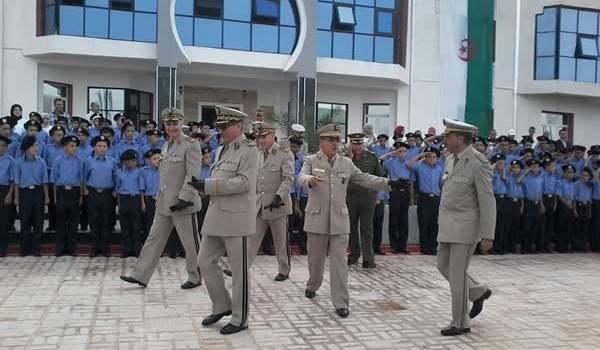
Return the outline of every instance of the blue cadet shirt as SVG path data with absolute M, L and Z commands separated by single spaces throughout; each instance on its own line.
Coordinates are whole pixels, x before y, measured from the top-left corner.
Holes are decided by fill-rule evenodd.
M 519 199 L 524 197 L 523 184 L 517 182 L 517 176 L 513 175 L 512 173 L 508 173 L 507 176 L 507 183 L 508 187 L 507 196 L 511 198 Z
M 541 170 L 538 174 L 531 173 L 531 172 L 526 175 L 523 184 L 525 195 L 528 201 L 541 201 L 543 196 L 543 175 Z
M 508 191 L 508 189 L 507 180 L 503 179 L 502 177 L 502 173 L 495 171 L 492 180 L 492 184 L 494 192 L 494 194 L 499 195 L 506 195 Z
M 302 168 L 304 160 L 304 155 L 302 152 L 298 152 L 296 156 L 295 157 L 295 168 L 294 187 L 294 191 L 298 199 L 299 198 L 307 198 L 309 194 L 309 190 L 305 188 L 300 185 L 298 181 Z
M 53 168 L 53 164 L 54 160 L 60 156 L 64 155 L 64 148 L 61 144 L 49 143 L 51 144 L 47 144 L 44 148 L 44 153 L 42 158 L 43 158 L 46 163 L 49 171 Z
M 41 158 L 44 159 L 46 145 L 44 144 L 39 144 L 38 142 L 37 147 L 37 151 L 36 156 Z M 20 141 L 17 148 L 16 146 L 15 155 L 15 159 L 18 158 L 23 157 L 25 154 L 25 152 L 21 150 L 20 143 Z
M 210 178 L 211 165 L 202 165 L 199 169 L 198 175 L 200 180 Z
M 557 195 L 563 197 L 568 200 L 575 200 L 575 182 L 573 181 L 567 181 L 563 179 L 564 180 L 560 180 L 557 186 Z
M 579 180 L 575 182 L 575 200 L 579 202 L 588 203 L 592 201 L 593 187 L 592 183 L 586 183 L 581 180 Z
M 141 193 L 145 190 L 144 178 L 141 173 L 140 169 L 137 168 L 131 169 L 124 168 L 117 171 L 117 181 L 116 192 L 121 195 L 136 195 Z
M 36 140 L 38 144 L 46 144 L 49 142 L 50 138 L 49 134 L 47 131 L 43 130 L 39 132 L 38 133 L 36 136 Z
M 556 195 L 558 181 L 554 175 L 554 174 L 544 171 L 542 175 L 543 179 L 543 194 L 546 195 Z
M 7 154 L 8 155 L 14 158 L 18 157 L 17 156 L 17 150 L 20 146 L 20 143 L 13 141 L 8 145 Z
M 160 176 L 158 168 L 150 165 L 144 167 L 141 171 L 143 179 L 144 187 L 143 191 L 146 196 L 150 196 L 154 197 L 158 194 L 160 181 Z
M 87 186 L 97 189 L 111 189 L 115 187 L 117 166 L 116 160 L 111 157 L 101 157 L 95 156 L 90 158 L 85 162 L 84 169 L 84 181 Z
M 77 156 L 68 156 L 66 154 L 55 159 L 53 165 L 50 177 L 50 182 L 57 186 L 65 186 L 80 187 L 83 179 L 83 161 Z
M 143 155 L 141 152 L 141 147 L 139 144 L 123 139 L 119 144 L 114 147 L 115 151 L 114 156 L 118 163 L 120 163 L 120 158 L 123 153 L 128 150 L 134 150 L 138 155 L 138 164 L 144 163 L 143 162 Z
M 11 156 L 7 154 L 3 154 L 5 155 L 0 156 L 0 185 L 8 186 L 12 184 L 14 179 L 14 171 L 15 159 Z M 4 200 L 2 197 L 0 200 Z
M 428 165 L 423 162 L 419 162 L 414 166 L 414 170 L 417 174 L 417 180 L 419 191 L 426 194 L 435 194 L 436 196 L 440 196 L 441 190 L 441 181 L 444 169 L 437 163 L 434 167 Z
M 575 177 L 578 178 L 581 176 L 581 172 L 585 165 L 585 159 L 581 159 L 577 160 L 572 160 L 569 162 L 575 169 Z
M 84 161 L 91 157 L 93 153 L 93 149 L 86 141 L 85 143 L 81 143 L 76 152 L 76 155 L 82 159 Z
M 48 171 L 45 163 L 43 159 L 37 156 L 33 159 L 27 159 L 23 157 L 18 158 L 15 162 L 13 178 L 14 178 L 14 183 L 21 188 L 26 188 L 32 186 L 36 186 L 46 184 L 48 183 Z
M 398 157 L 392 156 L 385 159 L 383 163 L 384 168 L 388 174 L 388 177 L 392 180 L 402 179 L 403 180 L 411 181 L 411 177 L 413 173 L 411 169 L 407 167 L 407 159 L 402 160 Z
M 391 150 L 390 148 L 386 146 L 382 146 L 381 144 L 377 143 L 373 145 L 372 144 L 369 148 L 372 152 L 376 154 L 377 157 L 379 157 L 384 154 L 390 152 Z

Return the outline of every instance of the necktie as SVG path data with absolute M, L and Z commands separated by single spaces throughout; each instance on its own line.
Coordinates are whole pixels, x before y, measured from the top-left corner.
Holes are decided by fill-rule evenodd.
M 226 144 L 224 144 L 222 149 L 219 155 L 219 160 L 221 160 L 228 149 L 228 145 Z
M 333 168 L 334 164 L 334 159 L 330 158 L 329 160 L 328 158 L 328 161 L 331 167 Z
M 459 159 L 456 155 L 454 158 L 453 167 L 456 167 L 457 163 L 458 163 Z
M 268 156 L 268 151 L 264 151 L 263 154 L 265 162 Z
M 172 147 L 174 143 L 175 142 L 171 140 L 170 142 L 169 140 L 168 147 L 167 151 L 169 151 Z

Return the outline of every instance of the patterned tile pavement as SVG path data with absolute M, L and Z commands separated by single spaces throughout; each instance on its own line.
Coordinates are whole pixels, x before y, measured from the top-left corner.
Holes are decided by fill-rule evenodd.
M 473 322 L 472 333 L 461 337 L 445 338 L 438 335 L 440 329 L 450 322 L 449 295 L 447 285 L 436 270 L 435 257 L 415 255 L 378 257 L 378 268 L 372 271 L 352 266 L 350 276 L 351 316 L 341 320 L 334 314 L 329 298 L 328 276 L 316 299 L 310 300 L 302 296 L 307 275 L 306 256 L 293 256 L 291 279 L 282 283 L 272 281 L 276 271 L 275 257 L 259 256 L 252 270 L 251 292 L 252 298 L 250 330 L 231 336 L 220 336 L 217 327 L 202 328 L 200 322 L 211 310 L 205 287 L 185 291 L 178 288 L 186 277 L 183 259 L 172 260 L 164 257 L 148 288 L 142 289 L 121 283 L 119 277 L 136 259 L 67 257 L 18 258 L 14 257 L 0 259 L 0 349 L 289 349 L 346 350 L 373 349 L 600 349 L 600 254 L 554 255 L 515 255 L 475 257 L 471 269 L 473 275 L 488 282 L 495 292 L 481 316 Z

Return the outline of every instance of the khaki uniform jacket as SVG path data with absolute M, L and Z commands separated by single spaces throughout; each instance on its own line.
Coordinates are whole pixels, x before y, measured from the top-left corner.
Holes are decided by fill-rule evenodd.
M 380 191 L 391 191 L 387 178 L 379 177 L 361 172 L 349 158 L 337 155 L 332 168 L 327 157 L 321 151 L 316 154 L 310 155 L 305 157 L 303 166 L 299 180 L 302 186 L 309 189 L 309 197 L 305 212 L 305 223 L 304 230 L 311 233 L 328 234 L 350 234 L 349 215 L 346 200 L 347 186 L 351 181 L 360 186 Z M 308 181 L 315 176 L 322 180 L 318 187 L 309 188 Z
M 271 220 L 292 214 L 292 208 L 290 191 L 294 181 L 294 177 L 295 173 L 294 168 L 295 163 L 293 153 L 275 142 L 269 151 L 266 160 L 264 158 L 264 151 L 259 151 L 259 169 L 257 185 L 257 200 L 256 202 L 257 212 L 262 211 L 261 215 L 264 220 Z M 270 205 L 276 195 L 279 195 L 282 200 L 283 206 L 277 209 L 270 210 L 263 207 Z
M 205 193 L 210 196 L 209 205 L 202 228 L 202 235 L 226 237 L 237 237 L 254 235 L 256 230 L 256 189 L 259 160 L 259 155 L 254 143 L 241 136 L 228 145 L 219 147 L 215 162 L 212 167 L 210 178 L 205 180 Z M 225 152 L 222 157 L 221 152 Z
M 494 173 L 488 160 L 470 145 L 459 157 L 456 167 L 453 166 L 455 156 L 451 155 L 447 158 L 443 181 L 438 220 L 439 227 L 438 242 L 472 244 L 476 243 L 481 239 L 494 239 L 496 219 L 496 206 L 491 179 Z
M 156 207 L 156 211 L 162 215 L 171 216 L 188 215 L 192 213 L 200 211 L 202 206 L 200 197 L 197 191 L 192 187 L 188 183 L 193 176 L 197 176 L 201 163 L 202 156 L 200 144 L 195 140 L 181 133 L 174 141 L 173 145 L 169 149 L 169 141 L 164 144 L 161 151 L 161 159 L 159 167 L 160 180 L 159 191 L 157 195 Z M 193 203 L 193 205 L 183 210 L 173 213 L 169 208 L 177 203 L 178 199 Z

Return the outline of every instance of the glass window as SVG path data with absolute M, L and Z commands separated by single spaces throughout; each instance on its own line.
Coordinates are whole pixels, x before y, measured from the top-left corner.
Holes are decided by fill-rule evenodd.
M 111 9 L 117 10 L 128 11 L 132 11 L 134 7 L 134 0 L 111 0 Z
M 196 0 L 195 6 L 194 15 L 199 17 L 218 18 L 218 19 L 223 18 L 223 9 L 224 5 L 223 0 L 204 0 L 200 1 Z
M 175 7 L 175 14 L 178 15 L 182 15 L 193 16 L 194 14 L 194 0 L 176 0 Z
M 339 6 L 336 6 L 336 24 L 343 25 L 348 25 L 352 26 L 356 23 L 354 15 L 354 12 L 352 7 L 342 6 L 337 5 Z
M 598 61 L 597 61 L 596 78 L 596 82 L 600 82 L 600 60 Z
M 354 38 L 354 58 L 358 60 L 369 61 L 373 61 L 373 36 L 367 35 L 362 35 L 356 34 Z
M 332 17 L 332 11 L 333 5 L 329 3 L 319 2 L 318 15 L 318 28 L 321 29 L 327 29 L 327 30 L 331 29 Z
M 253 15 L 253 22 L 263 22 L 275 24 L 277 22 L 279 14 L 280 0 L 254 0 Z
M 223 47 L 222 46 L 222 21 L 218 20 L 200 18 L 196 18 L 194 21 L 194 45 L 199 46 L 219 48 Z
M 91 8 L 87 7 L 89 8 L 85 8 L 85 37 L 104 38 L 108 38 L 108 10 L 99 8 Z
M 193 39 L 194 31 L 194 19 L 190 17 L 176 16 L 175 21 L 176 19 L 176 25 L 178 34 L 183 45 L 194 45 L 194 37 Z M 182 0 L 178 0 L 178 2 Z
M 374 28 L 374 9 L 366 7 L 355 7 L 356 25 L 353 30 L 357 33 L 373 34 Z
M 56 2 L 61 4 L 64 5 L 79 6 L 83 6 L 84 2 L 84 0 L 62 0 L 58 1 L 58 0 Z M 46 4 L 49 5 L 51 4 L 50 1 L 47 1 Z
M 536 56 L 552 56 L 556 55 L 556 44 L 555 46 L 556 38 L 556 33 L 552 32 L 547 33 L 543 33 L 537 34 L 536 45 Z
M 598 51 L 597 40 L 595 36 L 593 37 L 579 36 L 578 40 L 577 51 L 577 57 L 586 58 L 598 58 Z
M 384 11 L 377 11 L 377 33 L 380 34 L 392 34 L 393 32 L 393 14 L 392 12 Z
M 357 5 L 371 6 L 371 7 L 375 6 L 375 0 L 356 0 L 355 3 Z
M 241 23 L 237 22 L 223 21 L 224 29 L 224 40 L 223 47 L 230 49 L 246 50 L 250 50 L 250 23 Z
M 292 3 L 291 5 L 290 0 L 283 0 L 281 1 L 280 18 L 280 24 L 284 25 L 295 26 L 296 26 L 296 21 L 293 8 L 292 7 Z
M 348 114 L 348 110 L 347 105 L 343 104 L 337 104 L 325 103 L 317 102 L 317 119 L 316 128 L 329 124 L 334 123 L 338 124 L 342 126 L 344 130 L 342 137 L 342 139 L 346 139 L 346 130 Z
M 576 62 L 575 58 L 571 58 L 561 57 L 559 59 L 559 79 L 562 80 L 569 80 L 574 81 L 575 79 L 575 68 Z
M 83 36 L 84 30 L 84 11 L 83 7 L 76 6 L 72 6 L 60 5 L 60 22 L 59 33 L 65 35 Z
M 537 15 L 537 31 L 541 32 L 556 31 L 556 20 L 557 8 L 545 8 L 543 14 Z
M 53 111 L 53 103 L 54 99 L 58 98 L 62 98 L 65 102 L 66 109 L 70 108 L 68 102 L 72 100 L 72 85 L 61 83 L 56 82 L 44 81 L 43 86 L 43 112 L 49 113 Z
M 107 110 L 124 110 L 124 90 L 122 89 L 107 89 L 106 102 L 106 106 Z
M 373 129 L 376 134 L 388 134 L 393 125 L 390 116 L 390 108 L 389 104 L 367 104 L 364 109 L 365 113 L 363 120 L 363 125 L 367 123 L 373 125 Z
M 551 80 L 556 79 L 555 74 L 555 63 L 556 57 L 542 57 L 536 59 L 536 80 Z
M 137 13 L 136 11 L 135 16 L 134 26 L 135 24 L 134 33 L 134 40 L 144 42 L 156 42 L 157 28 L 157 15 L 152 13 Z
M 106 105 L 106 89 L 98 88 L 88 88 L 88 106 L 93 102 L 100 104 L 101 108 L 104 109 Z
M 565 8 L 561 8 L 561 15 L 560 20 L 561 24 L 560 25 L 561 31 L 572 32 L 577 32 L 577 28 L 578 12 L 577 10 Z
M 335 32 L 333 35 L 333 57 L 338 58 L 349 59 L 353 59 L 353 35 L 348 33 L 339 33 Z
M 224 18 L 228 19 L 251 22 L 251 0 L 224 0 Z
M 393 9 L 395 8 L 395 0 L 377 0 L 376 2 L 376 6 L 379 7 Z
M 561 33 L 560 36 L 560 56 L 574 57 L 577 44 L 577 36 L 576 34 L 566 33 Z
M 353 0 L 335 0 L 335 2 L 339 3 L 352 4 L 353 4 Z M 327 1 L 331 1 L 329 0 L 324 0 Z
M 332 49 L 332 33 L 328 31 L 318 31 L 317 33 L 318 49 L 318 53 L 320 57 L 331 57 L 332 55 L 331 51 Z
M 583 11 L 579 11 L 578 33 L 596 35 L 598 28 L 598 14 L 595 12 Z
M 120 11 L 112 10 L 110 13 L 110 38 L 115 39 L 128 40 L 132 40 L 133 32 L 133 13 L 126 11 Z
M 139 98 L 140 97 L 139 105 L 140 109 L 140 113 L 146 114 L 150 114 L 152 110 L 152 94 L 143 92 L 140 92 Z
M 139 0 L 135 1 L 135 10 L 138 11 L 152 12 L 156 13 L 157 11 L 157 0 Z
M 588 59 L 577 59 L 577 69 L 576 80 L 581 82 L 585 82 L 594 83 L 596 75 L 596 65 L 597 61 Z
M 86 6 L 91 6 L 108 8 L 109 0 L 86 0 L 85 3 Z
M 390 37 L 381 37 L 377 36 L 375 39 L 375 61 L 382 63 L 393 63 L 394 59 L 394 39 Z
M 253 51 L 278 53 L 278 27 L 276 26 L 260 24 L 253 24 L 252 27 L 253 32 L 252 35 L 252 49 Z
M 291 54 L 293 50 L 295 45 L 296 33 L 296 27 L 280 27 L 279 48 L 279 52 L 283 54 Z

